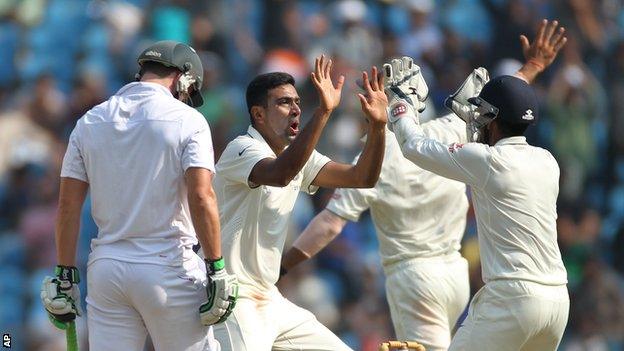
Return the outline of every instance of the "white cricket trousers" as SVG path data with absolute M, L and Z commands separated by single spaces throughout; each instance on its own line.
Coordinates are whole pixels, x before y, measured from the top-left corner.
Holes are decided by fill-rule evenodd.
M 212 328 L 201 325 L 199 314 L 199 305 L 207 300 L 205 288 L 206 279 L 205 266 L 198 256 L 179 267 L 124 262 L 112 259 L 99 259 L 89 264 L 87 271 L 87 315 L 89 346 L 89 351 L 108 351 L 112 350 L 135 351 L 143 351 L 148 332 L 157 351 L 218 351 L 219 347 L 212 334 Z
M 386 293 L 397 340 L 408 341 L 415 341 L 425 346 L 427 351 L 447 351 L 451 341 L 451 333 L 460 316 L 467 306 L 470 296 L 468 262 L 457 253 L 449 256 L 405 260 L 385 268 L 386 280 Z
M 326 351 L 353 351 L 326 327 L 319 322 L 312 313 L 294 304 L 282 296 L 274 286 L 272 291 L 265 295 L 266 299 L 253 299 L 243 296 L 239 296 L 234 311 L 225 322 L 214 326 L 215 336 L 221 346 L 221 351 L 267 351 L 276 350 L 301 351 L 305 350 Z
M 450 351 L 517 351 L 553 351 L 557 349 L 567 324 L 569 308 L 569 298 L 566 285 L 550 286 L 527 281 L 511 280 L 498 280 L 489 282 L 476 293 L 470 305 L 468 316 L 452 340 Z

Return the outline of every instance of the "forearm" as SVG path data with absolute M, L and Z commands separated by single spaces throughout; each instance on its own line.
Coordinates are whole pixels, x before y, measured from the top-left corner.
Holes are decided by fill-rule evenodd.
M 57 261 L 59 265 L 70 266 L 75 266 L 76 249 L 80 226 L 80 219 L 82 207 L 88 190 L 88 183 L 72 178 L 62 177 L 60 184 L 58 210 L 55 225 L 55 241 L 57 253 Z
M 77 243 L 80 225 L 80 208 L 76 209 L 72 209 L 60 203 L 59 208 L 59 212 L 56 223 L 55 238 L 57 254 L 57 264 L 65 266 L 75 266 L 75 260 Z
M 544 70 L 544 67 L 538 64 L 533 61 L 529 60 L 530 61 L 526 63 L 514 74 L 518 77 L 525 80 L 528 84 L 532 84 L 535 80 L 538 75 Z
M 427 139 L 423 131 L 423 128 L 412 119 L 403 117 L 394 124 L 394 132 L 404 157 L 423 169 L 440 174 L 436 164 L 438 161 L 432 152 L 427 147 L 427 142 L 438 144 L 434 139 Z M 444 146 L 445 150 L 448 147 Z
M 275 161 L 275 167 L 283 171 L 287 179 L 287 183 L 295 177 L 303 167 L 309 158 L 319 140 L 323 130 L 327 122 L 332 111 L 317 108 L 314 113 L 313 117 L 301 132 L 289 146 L 279 155 Z
M 454 143 L 452 142 L 464 143 L 468 142 L 467 139 L 466 124 L 460 117 L 453 113 L 450 113 L 422 124 L 422 128 L 424 133 L 427 137 L 432 138 L 444 143 Z
M 314 256 L 330 243 L 342 230 L 347 221 L 327 210 L 324 210 L 313 219 L 300 236 L 296 239 L 291 248 L 284 256 L 282 260 L 282 267 L 289 270 L 304 261 Z
M 366 141 L 362 154 L 353 168 L 353 177 L 356 181 L 356 186 L 350 186 L 353 187 L 373 187 L 377 181 L 382 167 L 384 153 L 385 151 L 385 125 L 374 125 L 370 123 L 369 124 Z
M 196 235 L 201 245 L 204 255 L 206 259 L 215 259 L 222 256 L 221 250 L 220 227 L 218 208 L 215 194 L 212 187 L 202 195 L 197 194 L 189 195 L 189 207 L 193 224 L 195 229 Z

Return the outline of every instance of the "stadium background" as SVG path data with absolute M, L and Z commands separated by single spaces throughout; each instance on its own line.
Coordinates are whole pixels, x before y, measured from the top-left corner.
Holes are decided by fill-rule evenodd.
M 473 67 L 484 66 L 494 75 L 513 72 L 522 60 L 518 36 L 527 32 L 531 39 L 540 18 L 558 19 L 567 28 L 569 41 L 556 62 L 535 84 L 541 106 L 541 122 L 528 133 L 531 142 L 549 149 L 557 158 L 562 169 L 558 224 L 560 245 L 569 275 L 569 288 L 572 296 L 571 313 L 561 350 L 623 350 L 624 330 L 624 6 L 620 0 L 514 0 L 298 1 L 220 0 L 206 1 L 0 0 L 0 332 L 11 334 L 14 350 L 64 350 L 63 334 L 51 328 L 39 300 L 40 281 L 55 266 L 54 225 L 60 163 L 72 125 L 84 112 L 132 79 L 137 70 L 136 55 L 153 40 L 172 39 L 190 43 L 201 55 L 205 69 L 204 104 L 200 109 L 211 126 L 218 157 L 227 142 L 245 129 L 248 122 L 244 101 L 245 84 L 258 72 L 281 70 L 295 75 L 303 102 L 303 117 L 309 117 L 317 101 L 308 77 L 314 56 L 324 52 L 334 58 L 335 73 L 347 74 L 347 82 L 340 107 L 334 114 L 317 148 L 337 160 L 348 162 L 359 149 L 358 122 L 362 117 L 352 84 L 361 71 L 388 58 L 405 54 L 414 57 L 423 69 L 431 91 L 426 119 L 446 113 L 441 101 L 456 88 Z M 358 223 L 349 224 L 340 237 L 316 259 L 289 273 L 279 284 L 285 295 L 311 311 L 356 350 L 375 350 L 378 343 L 392 337 L 373 225 L 368 215 Z M 331 191 L 322 191 L 313 197 L 300 196 L 290 230 L 295 237 L 324 205 Z M 463 251 L 471 266 L 471 286 L 473 293 L 481 286 L 474 217 L 470 212 Z M 83 214 L 78 260 L 83 276 L 90 238 L 97 233 L 86 205 Z M 84 336 L 84 324 L 78 330 Z

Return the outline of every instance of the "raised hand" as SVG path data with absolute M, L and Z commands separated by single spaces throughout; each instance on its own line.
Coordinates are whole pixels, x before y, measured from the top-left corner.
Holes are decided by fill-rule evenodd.
M 314 72 L 311 73 L 311 80 L 319 95 L 320 103 L 320 107 L 322 110 L 331 111 L 338 106 L 341 98 L 341 92 L 345 79 L 343 75 L 340 76 L 335 87 L 331 79 L 331 74 L 332 60 L 327 58 L 323 55 L 315 59 L 315 65 Z
M 520 38 L 523 54 L 528 65 L 529 64 L 533 64 L 541 72 L 553 62 L 561 48 L 565 45 L 567 39 L 564 35 L 565 31 L 565 27 L 558 27 L 558 21 L 554 20 L 549 24 L 548 20 L 544 19 L 541 23 L 536 36 L 535 40 L 531 43 L 525 35 L 521 35 Z
M 388 100 L 384 91 L 383 76 L 379 75 L 376 67 L 372 67 L 370 81 L 367 71 L 362 71 L 362 77 L 363 87 L 365 91 L 365 94 L 357 93 L 362 109 L 367 117 L 369 123 L 383 126 L 387 121 L 387 114 Z
M 383 65 L 385 77 L 384 83 L 386 91 L 390 100 L 390 105 L 394 105 L 397 99 L 406 101 L 418 112 L 423 112 L 426 106 L 425 101 L 428 97 L 429 91 L 419 66 L 414 63 L 411 57 L 405 56 L 400 59 L 394 59 Z

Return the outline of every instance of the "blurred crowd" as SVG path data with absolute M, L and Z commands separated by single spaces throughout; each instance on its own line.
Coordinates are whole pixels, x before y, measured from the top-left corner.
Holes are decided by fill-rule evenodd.
M 204 105 L 199 109 L 211 126 L 217 159 L 228 141 L 243 131 L 249 123 L 243 95 L 248 81 L 260 72 L 287 71 L 296 78 L 305 118 L 309 118 L 318 98 L 308 79 L 314 57 L 322 52 L 334 58 L 334 74 L 348 77 L 340 108 L 334 113 L 317 149 L 339 161 L 348 162 L 361 147 L 359 136 L 360 111 L 354 83 L 361 71 L 392 57 L 410 55 L 422 68 L 431 92 L 424 118 L 430 119 L 448 113 L 441 103 L 475 67 L 485 66 L 492 76 L 514 73 L 522 61 L 519 34 L 532 38 L 540 18 L 558 19 L 567 31 L 568 42 L 553 66 L 534 83 L 541 103 L 539 124 L 530 128 L 529 142 L 549 149 L 559 161 L 561 174 L 558 228 L 560 246 L 568 272 L 571 307 L 569 324 L 560 349 L 570 351 L 624 350 L 624 65 L 624 4 L 619 0 L 350 0 L 335 1 L 243 0 L 153 0 L 0 0 L 0 332 L 11 334 L 14 350 L 64 350 L 63 334 L 52 328 L 39 301 L 40 282 L 55 266 L 54 226 L 60 166 L 69 134 L 80 115 L 134 79 L 137 55 L 153 40 L 170 39 L 187 42 L 199 52 L 205 70 Z M 379 342 L 393 338 L 374 228 L 368 215 L 348 225 L 336 241 L 313 260 L 292 271 L 279 282 L 284 295 L 311 311 L 356 350 L 375 350 Z M 332 192 L 323 190 L 312 197 L 300 196 L 290 230 L 294 239 L 314 215 L 323 208 Z M 473 294 L 482 284 L 473 212 L 469 212 L 469 220 L 462 252 L 470 263 Z M 90 239 L 97 234 L 87 202 L 83 210 L 78 262 L 84 278 Z M 83 317 L 78 332 L 86 336 Z

